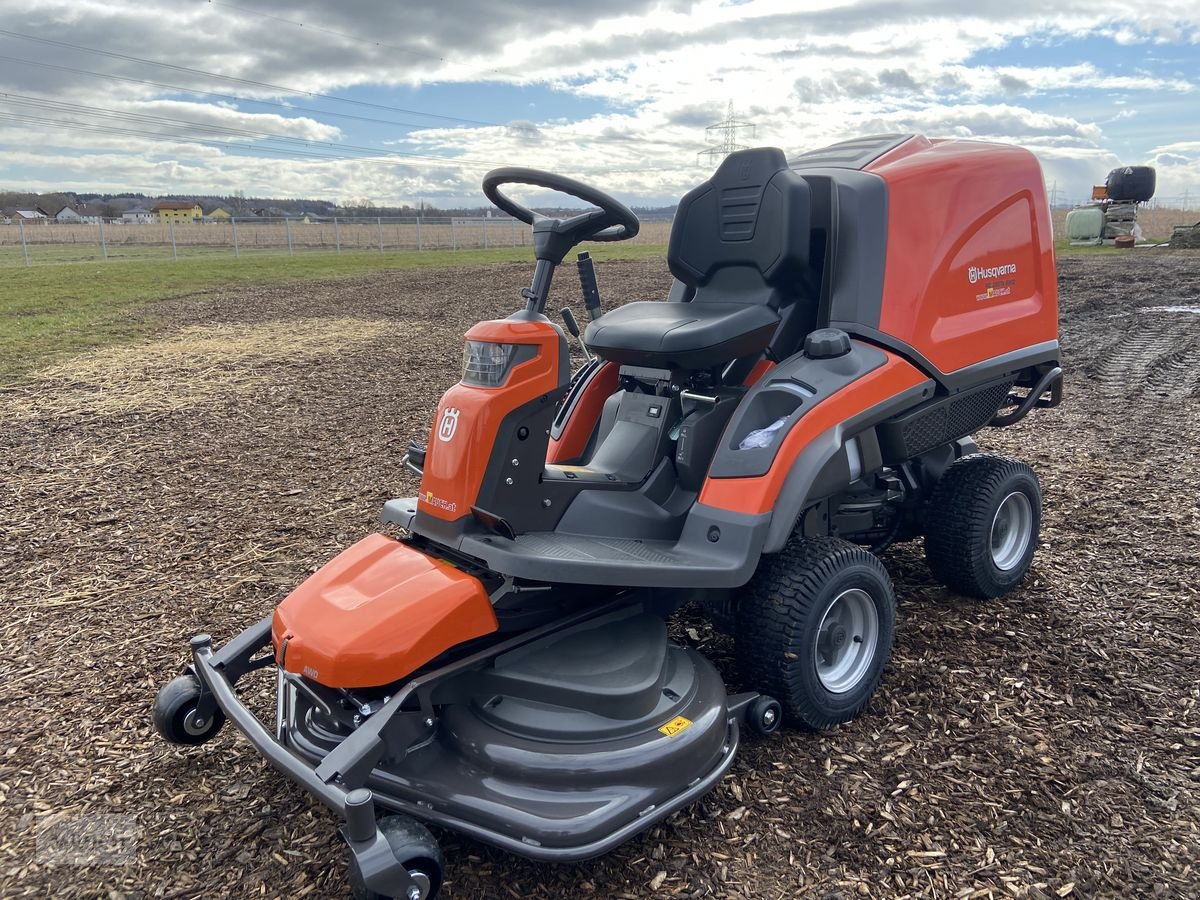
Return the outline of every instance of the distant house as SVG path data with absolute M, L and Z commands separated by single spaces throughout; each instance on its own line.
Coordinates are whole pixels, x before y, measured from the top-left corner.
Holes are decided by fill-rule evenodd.
M 85 204 L 76 209 L 81 221 L 86 224 L 100 224 L 105 218 L 103 211 L 97 207 Z
M 36 210 L 16 210 L 12 217 L 14 221 L 20 220 L 31 222 L 39 222 L 44 223 L 49 220 L 45 213 L 35 209 Z
M 205 215 L 206 220 L 228 222 L 232 217 L 230 213 L 225 209 L 223 207 L 217 206 Z
M 11 214 L 6 211 L 0 211 L 0 225 L 7 225 L 11 224 L 12 220 Z
M 47 216 L 53 218 L 56 222 L 63 223 L 78 224 L 82 222 L 82 218 L 76 210 L 69 206 L 64 206 L 53 214 L 46 212 Z
M 156 214 L 150 210 L 143 208 L 132 208 L 123 212 L 121 216 L 121 221 L 126 224 L 150 224 L 156 220 Z
M 160 201 L 151 208 L 160 223 L 189 223 L 198 222 L 203 216 L 202 206 L 194 201 Z

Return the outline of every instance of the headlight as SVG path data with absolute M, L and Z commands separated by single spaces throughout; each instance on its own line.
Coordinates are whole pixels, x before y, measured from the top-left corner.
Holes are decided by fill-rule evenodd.
M 497 387 L 503 384 L 514 357 L 517 345 L 467 340 L 465 343 L 462 382 L 467 385 L 485 387 Z

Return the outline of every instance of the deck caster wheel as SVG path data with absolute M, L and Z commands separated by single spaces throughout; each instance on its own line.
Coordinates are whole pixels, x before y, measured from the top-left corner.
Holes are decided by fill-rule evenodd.
M 761 696 L 751 703 L 746 713 L 746 722 L 749 728 L 756 734 L 762 737 L 768 736 L 777 731 L 782 721 L 783 714 L 781 704 L 769 696 Z
M 891 582 L 882 564 L 870 551 L 840 539 L 826 537 L 792 540 L 780 553 L 764 558 L 738 604 L 735 653 L 748 686 L 778 698 L 786 718 L 820 731 L 848 721 L 864 710 L 879 684 L 892 647 L 895 623 L 895 600 Z
M 407 870 L 414 885 L 405 897 L 388 898 L 367 887 L 354 855 L 350 853 L 349 878 L 353 897 L 357 900 L 434 900 L 439 894 L 443 879 L 444 859 L 436 840 L 425 826 L 413 819 L 403 815 L 390 815 L 379 819 L 378 827 L 385 837 L 397 861 Z
M 206 742 L 216 735 L 224 723 L 226 717 L 218 707 L 206 718 L 198 718 L 197 710 L 202 691 L 199 681 L 194 675 L 188 674 L 173 679 L 160 689 L 153 704 L 152 717 L 155 728 L 164 739 L 171 743 L 182 745 L 198 745 Z
M 1038 543 L 1041 511 L 1041 493 L 1036 473 L 1022 461 L 994 454 L 974 454 L 963 457 L 949 466 L 930 496 L 925 551 L 930 570 L 944 585 L 961 594 L 981 599 L 996 598 L 1015 588 L 1026 575 Z

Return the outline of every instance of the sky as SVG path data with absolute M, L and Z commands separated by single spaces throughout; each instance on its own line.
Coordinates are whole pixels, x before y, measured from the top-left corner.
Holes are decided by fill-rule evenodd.
M 1122 0 L 1007 0 L 857 0 L 836 4 L 783 0 L 590 0 L 455 0 L 388 2 L 263 0 L 0 0 L 0 189 L 300 197 L 385 204 L 482 205 L 479 181 L 490 167 L 525 164 L 589 181 L 632 205 L 669 204 L 712 172 L 703 150 L 722 136 L 705 130 L 734 107 L 739 145 L 782 147 L 789 155 L 870 133 L 901 132 L 1020 144 L 1038 154 L 1051 195 L 1059 204 L 1083 199 L 1117 165 L 1154 164 L 1160 201 L 1186 197 L 1200 206 L 1200 3 L 1190 0 L 1135 4 Z M 544 194 L 513 192 L 528 203 L 550 202 Z

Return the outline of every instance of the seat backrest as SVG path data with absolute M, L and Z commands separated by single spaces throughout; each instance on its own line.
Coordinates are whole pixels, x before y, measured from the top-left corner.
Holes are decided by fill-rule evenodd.
M 777 307 L 797 297 L 804 289 L 804 274 L 810 258 L 811 192 L 806 180 L 789 168 L 784 153 L 776 148 L 758 148 L 731 153 L 708 180 L 681 198 L 670 237 L 667 257 L 670 270 L 681 283 L 696 289 L 692 302 L 766 303 Z

